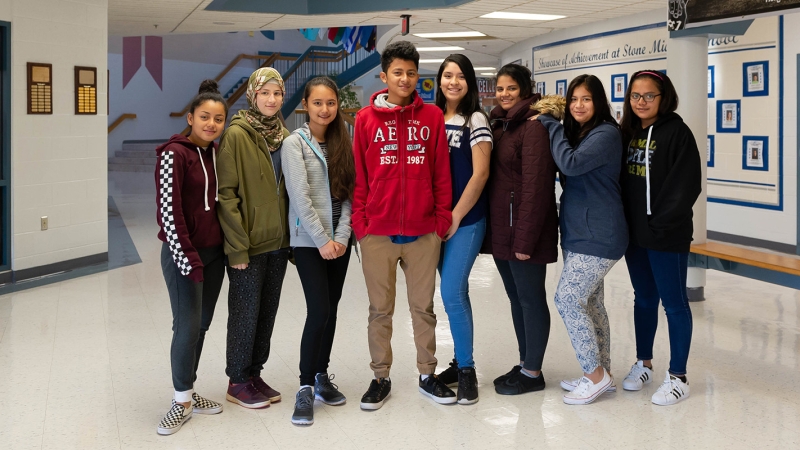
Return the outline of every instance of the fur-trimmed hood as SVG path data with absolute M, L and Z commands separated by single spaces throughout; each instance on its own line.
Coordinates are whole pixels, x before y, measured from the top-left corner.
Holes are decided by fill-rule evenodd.
M 549 114 L 559 121 L 563 119 L 564 117 L 566 106 L 566 100 L 563 96 L 553 94 L 542 97 L 539 101 L 534 103 L 531 107 L 532 110 L 538 110 L 540 114 Z

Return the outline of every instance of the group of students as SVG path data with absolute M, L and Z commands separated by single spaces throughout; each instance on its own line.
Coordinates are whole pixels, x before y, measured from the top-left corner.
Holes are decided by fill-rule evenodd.
M 603 305 L 605 275 L 625 255 L 633 287 L 637 360 L 623 381 L 624 390 L 640 390 L 653 379 L 652 354 L 660 301 L 664 302 L 669 328 L 671 359 L 664 383 L 652 396 L 653 403 L 668 406 L 689 397 L 686 369 L 693 322 L 686 292 L 687 260 L 692 234 L 692 206 L 700 192 L 700 157 L 693 135 L 675 111 L 679 100 L 667 75 L 651 70 L 633 73 L 626 95 L 622 124 L 614 121 L 603 84 L 593 75 L 579 75 L 569 85 L 565 101 L 533 93 L 530 70 L 512 63 L 497 72 L 496 107 L 487 118 L 481 109 L 475 72 L 467 56 L 453 53 L 440 65 L 435 105 L 424 104 L 416 92 L 419 54 L 410 42 L 390 43 L 381 55 L 381 79 L 388 88 L 372 95 L 369 105 L 358 112 L 352 141 L 343 120 L 335 81 L 317 76 L 306 85 L 302 102 L 310 121 L 290 134 L 278 115 L 286 92 L 280 74 L 272 68 L 256 69 L 247 82 L 248 109 L 239 111 L 223 134 L 228 108 L 214 81 L 204 81 L 188 112 L 189 136 L 176 135 L 157 149 L 156 182 L 161 262 L 173 312 L 171 359 L 174 394 L 172 406 L 158 426 L 158 434 L 174 434 L 194 413 L 217 414 L 223 406 L 193 391 L 205 333 L 209 328 L 226 269 L 229 280 L 226 368 L 229 382 L 226 399 L 247 408 L 264 408 L 282 397 L 259 376 L 270 354 L 270 342 L 288 262 L 293 258 L 304 290 L 307 312 L 300 348 L 300 384 L 291 421 L 301 426 L 314 423 L 314 399 L 336 406 L 347 402 L 328 372 L 337 314 L 352 250 L 360 251 L 369 300 L 368 341 L 374 378 L 359 402 L 363 410 L 379 410 L 390 394 L 391 342 L 398 262 L 405 274 L 417 359 L 419 391 L 439 404 L 472 404 L 478 401 L 478 384 L 473 357 L 474 324 L 467 280 L 479 252 L 492 254 L 510 301 L 520 363 L 493 381 L 496 393 L 513 396 L 545 388 L 542 365 L 551 327 L 545 284 L 547 264 L 557 262 L 559 228 L 564 266 L 554 298 L 584 375 L 561 381 L 565 404 L 587 404 L 617 387 L 611 374 L 609 318 Z M 454 358 L 447 369 L 437 375 L 434 297 L 437 270 L 454 343 Z M 555 195 L 556 179 L 563 186 L 558 213 Z

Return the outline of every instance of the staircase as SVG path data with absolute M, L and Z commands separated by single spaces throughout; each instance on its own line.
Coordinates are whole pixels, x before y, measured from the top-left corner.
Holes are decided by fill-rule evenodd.
M 129 140 L 123 141 L 122 150 L 116 151 L 115 156 L 109 159 L 108 170 L 116 172 L 146 172 L 153 173 L 155 169 L 157 158 L 155 148 L 159 145 L 167 141 L 167 139 L 161 140 Z
M 314 77 L 323 75 L 332 76 L 340 88 L 356 80 L 376 67 L 380 64 L 380 54 L 376 51 L 368 51 L 360 47 L 355 52 L 348 54 L 341 46 L 335 47 L 312 46 L 304 53 L 282 74 L 284 81 L 286 92 L 284 99 L 284 104 L 281 110 L 284 117 L 288 117 L 300 103 L 307 82 Z

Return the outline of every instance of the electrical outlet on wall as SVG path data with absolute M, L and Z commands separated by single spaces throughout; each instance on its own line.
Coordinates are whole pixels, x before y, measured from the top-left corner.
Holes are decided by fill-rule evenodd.
M 49 221 L 47 216 L 42 216 L 41 219 L 41 230 L 43 231 L 48 230 Z

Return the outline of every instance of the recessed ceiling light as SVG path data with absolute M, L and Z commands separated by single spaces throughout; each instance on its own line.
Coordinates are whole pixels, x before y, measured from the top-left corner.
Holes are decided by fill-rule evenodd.
M 480 73 L 480 75 L 490 76 L 494 76 L 497 74 L 493 72 L 483 72 L 485 73 Z
M 234 25 L 234 23 L 232 22 L 228 22 L 216 21 L 211 23 L 218 25 Z
M 438 58 L 440 59 L 420 59 L 419 62 L 421 64 L 436 64 L 441 63 L 445 60 L 442 58 Z
M 532 14 L 501 11 L 499 12 L 494 12 L 480 16 L 480 18 L 499 19 L 525 20 L 542 21 L 547 21 L 565 18 L 567 16 L 559 15 Z
M 477 71 L 494 71 L 497 69 L 493 67 L 474 67 L 474 70 Z
M 429 52 L 446 51 L 460 51 L 465 49 L 463 47 L 455 46 L 443 46 L 441 47 L 417 47 L 417 50 L 422 52 L 425 51 Z
M 456 38 L 477 37 L 481 37 L 486 36 L 485 34 L 477 31 L 462 31 L 458 32 L 447 32 L 425 33 L 420 33 L 414 34 L 414 36 L 433 39 L 440 38 Z

